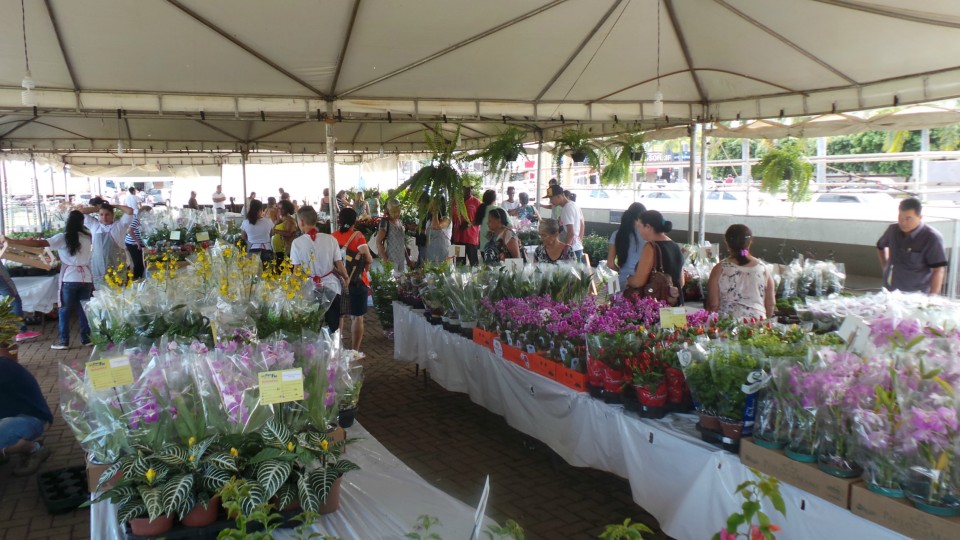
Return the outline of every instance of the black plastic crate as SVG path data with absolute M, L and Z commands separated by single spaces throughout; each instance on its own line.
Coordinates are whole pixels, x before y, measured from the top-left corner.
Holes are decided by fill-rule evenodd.
M 72 511 L 88 500 L 90 495 L 87 486 L 87 474 L 84 466 L 72 467 L 44 472 L 38 475 L 38 484 L 41 497 L 50 514 L 60 514 Z

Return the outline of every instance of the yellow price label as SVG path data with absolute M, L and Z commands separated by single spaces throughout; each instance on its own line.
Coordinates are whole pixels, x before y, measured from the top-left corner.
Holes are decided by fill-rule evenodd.
M 216 321 L 212 320 L 210 322 L 210 326 L 212 337 L 212 338 L 214 345 L 217 345 L 218 343 L 217 329 L 217 325 Z
M 686 310 L 682 307 L 665 307 L 660 309 L 660 324 L 661 328 L 685 328 L 687 324 Z
M 86 363 L 86 370 L 89 375 L 91 383 L 95 390 L 102 390 L 112 388 L 118 386 L 128 385 L 134 383 L 133 374 L 128 357 L 115 357 L 113 358 L 103 359 L 90 361 Z
M 210 237 L 209 238 L 209 233 L 205 231 L 200 231 L 196 233 L 196 241 L 200 242 L 204 242 L 209 241 Z
M 179 230 L 175 230 L 170 232 L 170 240 L 173 241 L 180 241 L 181 239 L 181 233 Z
M 301 369 L 296 369 L 262 372 L 258 374 L 261 404 L 268 405 L 300 400 L 304 399 L 303 373 Z

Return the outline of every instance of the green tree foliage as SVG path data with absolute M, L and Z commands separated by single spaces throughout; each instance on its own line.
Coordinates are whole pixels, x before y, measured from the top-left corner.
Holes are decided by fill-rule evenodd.
M 832 137 L 827 142 L 827 154 L 834 155 L 880 153 L 885 151 L 893 145 L 898 144 L 895 139 L 891 139 L 885 131 L 867 131 L 851 135 Z M 892 174 L 905 177 L 912 176 L 912 163 L 908 161 L 884 161 L 882 162 L 845 163 L 828 163 L 828 167 L 833 167 L 840 170 L 856 174 Z M 909 134 L 902 140 L 902 150 L 907 152 L 918 151 L 920 147 L 920 141 L 919 132 L 902 132 Z M 830 173 L 837 172 L 831 169 Z

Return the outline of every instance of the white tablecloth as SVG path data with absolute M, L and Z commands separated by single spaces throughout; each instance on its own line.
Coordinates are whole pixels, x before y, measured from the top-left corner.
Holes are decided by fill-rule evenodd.
M 466 539 L 470 537 L 475 510 L 429 484 L 393 455 L 356 422 L 348 431 L 348 437 L 363 439 L 350 445 L 346 457 L 360 466 L 361 470 L 348 473 L 343 478 L 340 509 L 335 513 L 321 517 L 312 529 L 317 532 L 346 539 L 381 540 L 401 540 L 412 530 L 418 516 L 425 514 L 439 518 L 442 526 L 436 528 L 443 538 Z M 91 539 L 120 540 L 124 537 L 117 523 L 114 505 L 105 501 L 91 506 Z M 275 538 L 292 538 L 292 529 L 277 530 Z M 486 520 L 484 524 L 494 524 L 492 520 Z
M 23 304 L 24 313 L 38 312 L 49 313 L 58 303 L 58 275 L 52 276 L 12 277 Z
M 694 427 L 696 420 L 693 415 L 669 415 L 661 420 L 645 420 L 624 412 L 622 407 L 612 406 L 496 357 L 491 351 L 428 323 L 423 316 L 402 304 L 394 303 L 395 355 L 396 360 L 416 362 L 429 371 L 430 377 L 447 390 L 469 394 L 472 401 L 504 417 L 511 426 L 547 444 L 570 464 L 612 472 L 629 480 L 634 501 L 657 518 L 663 531 L 674 538 L 697 540 L 712 537 L 725 523 L 727 516 L 741 508 L 733 492 L 738 484 L 753 477 L 738 457 L 701 441 Z M 904 537 L 811 494 L 785 484 L 781 490 L 788 508 L 786 520 L 766 504 L 764 509 L 783 530 L 778 539 L 898 539 Z

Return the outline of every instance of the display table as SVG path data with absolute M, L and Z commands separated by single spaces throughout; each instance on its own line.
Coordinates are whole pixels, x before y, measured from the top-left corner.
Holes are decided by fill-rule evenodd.
M 58 285 L 59 275 L 52 276 L 12 277 L 22 301 L 24 313 L 40 312 L 49 313 L 58 303 Z
M 741 502 L 734 494 L 737 485 L 753 477 L 738 457 L 701 441 L 694 427 L 696 416 L 672 414 L 661 420 L 645 420 L 624 412 L 623 407 L 609 405 L 495 356 L 492 351 L 428 323 L 423 315 L 398 302 L 394 304 L 395 360 L 414 362 L 429 371 L 429 376 L 447 390 L 469 394 L 472 401 L 504 417 L 509 425 L 547 444 L 571 465 L 608 471 L 629 480 L 634 501 L 657 518 L 663 531 L 674 538 L 696 540 L 712 537 L 725 524 L 727 516 L 740 509 Z M 798 488 L 784 484 L 781 491 L 787 506 L 787 519 L 779 515 L 767 504 L 768 514 L 783 530 L 778 539 L 838 539 L 847 538 L 898 539 L 904 537 Z
M 322 534 L 343 538 L 384 539 L 399 539 L 412 530 L 418 516 L 425 514 L 439 518 L 442 525 L 436 529 L 444 538 L 470 538 L 475 510 L 429 484 L 393 455 L 356 422 L 348 431 L 348 437 L 360 439 L 348 447 L 346 457 L 362 468 L 343 477 L 340 509 L 335 513 L 321 517 L 311 529 Z M 122 540 L 124 536 L 116 521 L 116 506 L 106 501 L 91 506 L 91 538 L 109 540 Z M 277 530 L 275 538 L 293 538 L 293 529 Z M 485 524 L 493 524 L 493 520 L 487 520 Z

